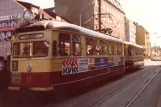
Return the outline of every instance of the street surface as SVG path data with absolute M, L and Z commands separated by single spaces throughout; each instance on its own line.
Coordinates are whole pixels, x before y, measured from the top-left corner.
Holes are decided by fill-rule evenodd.
M 1 92 L 0 97 L 0 107 L 161 107 L 161 61 L 157 61 L 145 60 L 145 66 L 138 70 L 134 72 L 126 74 L 125 75 L 110 81 L 91 88 L 86 90 L 74 90 L 80 93 L 69 93 L 57 94 L 53 95 L 50 99 L 45 98 L 42 100 L 37 99 L 40 98 L 37 94 L 33 94 L 14 92 L 9 92 L 7 91 Z M 46 102 L 44 101 L 47 100 Z

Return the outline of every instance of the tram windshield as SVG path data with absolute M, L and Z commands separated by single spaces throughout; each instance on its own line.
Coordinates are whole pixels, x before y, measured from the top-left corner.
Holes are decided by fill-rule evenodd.
M 28 42 L 18 43 L 14 43 L 13 48 L 13 57 L 19 58 L 32 57 L 44 57 L 48 55 L 49 45 L 50 44 L 46 41 L 35 41 L 33 42 Z

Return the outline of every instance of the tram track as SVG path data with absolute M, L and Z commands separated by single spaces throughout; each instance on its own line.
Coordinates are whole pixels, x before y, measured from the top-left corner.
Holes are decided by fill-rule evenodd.
M 161 100 L 161 89 L 159 92 L 160 94 L 157 99 L 156 104 L 155 102 L 155 107 L 161 107 L 161 102 L 160 104 Z
M 149 84 L 156 76 L 161 70 L 160 70 L 156 72 L 153 76 L 143 87 L 139 92 L 135 95 L 134 96 L 131 100 L 132 101 L 129 101 L 127 105 L 124 107 L 130 107 L 131 105 L 135 100 L 136 98 L 137 100 L 137 98 L 141 93 L 142 92 L 144 91 Z
M 104 98 L 100 100 L 97 102 L 96 102 L 92 105 L 89 107 L 96 107 L 100 105 L 102 103 L 106 101 L 121 91 L 127 87 L 131 84 L 143 77 L 150 72 L 154 70 L 153 69 L 152 67 L 151 69 L 144 73 L 138 77 L 134 79 L 130 82 L 127 84 L 126 84 L 117 90 L 111 93 Z M 160 70 L 157 72 L 155 72 L 153 77 L 149 80 L 147 81 L 149 82 L 146 82 L 142 89 L 135 95 L 133 97 L 126 105 L 125 107 L 129 107 L 133 102 L 134 100 L 135 102 L 135 100 L 146 87 L 155 77 L 160 71 Z M 155 69 L 157 69 L 156 67 Z
M 160 75 L 161 77 L 161 72 L 157 73 L 153 79 L 150 82 L 149 78 L 148 80 L 149 81 L 144 83 L 149 85 L 146 85 L 146 88 L 145 86 L 141 89 L 137 92 L 139 93 L 134 94 L 137 95 L 133 97 L 133 100 L 132 98 L 130 103 L 129 101 L 129 107 L 161 107 L 161 85 L 160 81 L 161 81 Z M 141 91 L 143 92 L 140 92 Z
M 150 67 L 146 67 L 146 68 L 139 70 L 135 73 L 130 74 L 126 74 L 122 77 L 124 78 L 118 79 L 118 80 L 113 82 L 106 86 L 104 86 L 95 90 L 93 90 L 87 93 L 80 96 L 75 97 L 67 100 L 64 102 L 60 104 L 55 104 L 57 105 L 53 104 L 55 105 L 53 106 L 60 107 L 68 105 L 71 105 L 72 103 L 72 107 L 79 107 L 83 106 L 86 107 L 90 107 L 97 106 L 98 101 L 102 100 L 102 99 L 106 100 L 103 98 L 109 99 L 107 98 L 111 97 L 118 92 L 122 90 L 132 83 L 139 79 L 150 72 L 151 71 L 152 71 L 156 68 Z M 87 103 L 82 105 L 83 102 L 89 102 Z M 105 95 L 104 97 L 105 93 L 109 96 L 106 97 Z M 94 99 L 90 99 L 95 97 L 98 96 L 98 97 Z M 102 96 L 99 95 L 104 95 Z M 78 103 L 75 103 L 76 102 Z

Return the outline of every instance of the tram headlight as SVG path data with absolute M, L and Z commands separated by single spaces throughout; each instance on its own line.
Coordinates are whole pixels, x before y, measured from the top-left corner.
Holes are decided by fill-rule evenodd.
M 30 22 L 34 20 L 36 16 L 33 11 L 29 10 L 26 10 L 23 15 L 24 20 L 28 22 Z

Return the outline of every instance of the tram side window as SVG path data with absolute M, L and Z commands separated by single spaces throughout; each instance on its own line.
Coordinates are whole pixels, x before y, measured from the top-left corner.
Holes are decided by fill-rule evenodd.
M 72 46 L 73 52 L 73 56 L 80 56 L 81 54 L 81 39 L 79 35 L 73 35 L 72 38 Z
M 117 44 L 118 46 L 118 55 L 122 55 L 122 44 Z
M 58 46 L 57 41 L 54 40 L 53 42 L 52 53 L 53 56 L 57 56 L 58 54 L 58 52 L 57 47 L 58 47 L 57 44 Z
M 113 43 L 110 42 L 108 45 L 109 45 L 109 54 L 112 55 L 113 55 L 114 49 Z
M 60 33 L 59 36 L 59 55 L 62 56 L 69 56 L 71 52 L 71 35 L 67 33 Z
M 144 55 L 144 50 L 140 49 L 140 55 Z
M 140 53 L 140 49 L 137 49 L 137 51 L 136 55 L 142 55 Z
M 133 47 L 131 46 L 129 46 L 128 49 L 128 55 L 131 56 L 136 54 L 133 52 L 135 52 Z
M 108 55 L 108 44 L 104 41 L 102 41 L 102 55 Z
M 133 48 L 135 49 L 135 53 L 133 54 L 137 55 L 138 48 L 137 50 L 137 48 Z
M 140 55 L 144 55 L 144 53 L 142 52 L 145 52 L 141 49 L 140 48 L 139 53 Z
M 133 47 L 133 49 L 132 53 L 133 51 L 132 55 L 136 55 L 136 49 L 137 48 Z
M 143 55 L 142 52 L 144 50 L 140 49 L 139 51 L 139 55 Z
M 135 54 L 137 55 L 141 54 L 139 53 L 140 51 L 140 49 L 135 48 Z
M 87 51 L 87 55 L 94 55 L 95 51 L 95 46 L 96 40 L 93 38 L 88 38 L 87 36 L 86 41 Z
M 142 49 L 138 49 L 139 53 L 137 54 L 142 55 L 143 55 L 143 50 Z
M 141 55 L 141 49 L 138 49 L 138 55 Z
M 16 57 L 20 56 L 20 44 L 17 43 L 13 45 L 13 56 Z
M 102 46 L 101 48 L 102 42 L 99 40 L 97 40 L 96 53 L 98 55 L 102 55 Z
M 132 50 L 130 45 L 128 48 L 128 55 L 131 56 L 132 54 Z
M 141 52 L 142 55 L 144 55 L 144 50 L 145 52 L 144 48 Z
M 117 55 L 117 45 L 118 44 L 114 43 L 114 54 Z

